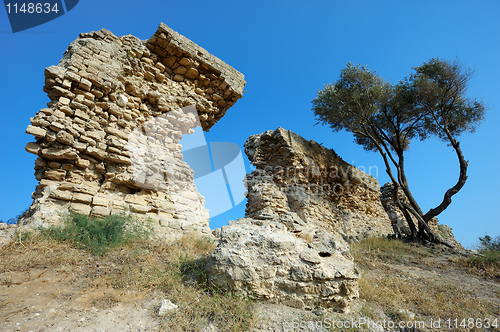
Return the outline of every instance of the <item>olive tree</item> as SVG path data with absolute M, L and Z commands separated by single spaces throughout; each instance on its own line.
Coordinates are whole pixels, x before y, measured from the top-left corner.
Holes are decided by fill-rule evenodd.
M 377 151 L 382 157 L 388 174 L 393 184 L 393 195 L 395 202 L 402 212 L 411 230 L 412 235 L 437 241 L 437 237 L 428 226 L 428 222 L 447 208 L 451 202 L 451 198 L 463 187 L 467 178 L 467 162 L 463 155 L 458 138 L 464 132 L 472 132 L 484 117 L 485 107 L 483 103 L 466 97 L 468 84 L 474 72 L 456 61 L 452 62 L 438 59 L 432 59 L 418 67 L 414 68 L 414 72 L 396 85 L 389 84 L 367 67 L 350 63 L 341 71 L 340 78 L 332 84 L 327 84 L 313 100 L 313 110 L 320 123 L 328 125 L 335 131 L 344 130 L 353 133 L 355 142 L 370 151 Z M 438 137 L 453 147 L 458 157 L 460 173 L 457 183 L 445 192 L 442 202 L 424 214 L 411 192 L 405 170 L 405 153 L 413 139 L 423 140 L 432 136 Z M 400 200 L 397 195 L 399 188 L 403 191 L 406 200 Z M 412 215 L 418 222 L 418 230 L 412 219 Z

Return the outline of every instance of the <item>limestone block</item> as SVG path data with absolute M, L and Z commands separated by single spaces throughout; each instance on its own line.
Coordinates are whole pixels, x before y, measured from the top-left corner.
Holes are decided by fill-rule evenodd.
M 69 191 L 73 191 L 74 185 L 73 183 L 67 182 L 61 182 L 58 187 L 58 189 L 63 190 Z
M 70 208 L 73 212 L 80 214 L 86 215 L 90 215 L 92 209 L 89 205 L 78 203 L 71 203 Z
M 86 149 L 88 145 L 89 144 L 81 142 L 75 141 L 74 142 L 72 145 L 75 149 L 81 152 L 86 150 Z
M 106 134 L 104 131 L 99 131 L 95 130 L 93 131 L 88 131 L 84 134 L 88 137 L 92 139 L 97 142 L 99 142 L 103 141 Z
M 119 117 L 118 118 L 123 116 L 123 110 L 116 105 L 117 104 L 109 103 L 109 106 L 107 111 L 111 114 L 117 116 L 115 117 Z
M 88 112 L 88 107 L 82 104 L 72 102 L 71 108 L 77 108 L 74 113 L 74 116 L 78 117 L 84 120 L 89 120 L 90 118 L 90 117 L 87 112 L 82 111 L 83 105 L 85 110 L 86 109 Z M 75 107 L 78 105 L 79 107 Z M 75 105 L 76 103 L 77 105 Z
M 62 123 L 54 121 L 52 121 L 49 127 L 52 131 L 56 132 L 56 133 L 63 129 L 64 129 L 64 125 Z
M 40 145 L 37 144 L 33 142 L 30 142 L 26 144 L 25 150 L 30 153 L 38 155 L 37 154 L 39 153 L 41 149 Z
M 144 214 L 150 211 L 150 207 L 146 206 L 143 206 L 134 204 L 130 204 L 130 210 L 133 212 Z
M 148 205 L 148 201 L 145 199 L 136 195 L 127 195 L 124 197 L 124 201 L 128 203 L 134 204 L 142 206 L 146 206 Z
M 95 206 L 101 206 L 108 207 L 109 201 L 105 197 L 95 196 L 94 196 L 92 200 L 92 204 Z
M 85 135 L 83 135 L 79 137 L 79 141 L 80 141 L 94 147 L 97 145 L 97 142 L 93 139 Z
M 191 227 L 205 233 L 209 232 L 204 203 L 193 182 L 193 172 L 182 159 L 178 142 L 183 134 L 191 131 L 196 116 L 183 119 L 184 114 L 178 108 L 188 105 L 198 105 L 197 114 L 203 118 L 203 129 L 207 130 L 217 122 L 227 109 L 227 105 L 213 102 L 213 98 L 205 95 L 204 90 L 209 88 L 233 102 L 241 97 L 244 83 L 243 75 L 206 51 L 162 24 L 151 40 L 143 41 L 130 36 L 117 37 L 107 30 L 80 35 L 77 42 L 70 45 L 63 61 L 47 69 L 44 89 L 50 98 L 50 108 L 43 109 L 31 119 L 27 132 L 34 135 L 39 141 L 26 145 L 26 151 L 39 155 L 34 176 L 41 181 L 36 194 L 35 207 L 57 200 L 68 202 L 70 193 L 73 200 L 71 204 L 77 212 L 101 216 L 129 209 L 133 212 L 153 218 L 158 226 L 169 224 L 172 219 L 172 228 L 163 226 L 161 231 L 167 233 L 173 230 L 184 231 Z M 137 144 L 152 144 L 153 148 L 146 151 L 132 151 L 127 148 L 129 137 L 135 129 L 147 131 L 149 137 Z M 179 205 L 180 210 L 165 198 L 175 196 L 177 188 L 182 188 L 184 199 Z M 167 187 L 162 170 L 166 166 L 173 185 Z M 137 171 L 143 171 L 143 182 L 136 181 Z M 162 154 L 171 156 L 154 163 Z M 130 158 L 141 157 L 139 162 L 133 164 Z M 48 199 L 51 191 L 58 190 L 67 194 L 55 193 Z M 156 169 L 152 175 L 146 171 L 150 166 Z M 44 215 L 38 212 L 36 218 L 45 219 Z M 167 120 L 161 113 L 169 112 Z M 129 53 L 139 58 L 123 56 Z
M 222 228 L 219 244 L 210 258 L 206 270 L 210 283 L 243 295 L 251 294 L 262 300 L 268 300 L 303 309 L 311 309 L 319 305 L 344 311 L 348 310 L 352 300 L 358 296 L 358 283 L 359 273 L 352 261 L 344 257 L 343 253 L 347 245 L 341 237 L 335 239 L 335 249 L 331 248 L 328 253 L 319 252 L 305 240 L 286 230 L 279 217 L 273 221 L 263 221 L 249 218 L 241 219 Z M 331 241 L 333 235 L 317 227 L 308 226 L 318 242 Z
M 54 148 L 50 148 L 42 149 L 41 154 L 42 152 L 42 157 L 49 160 L 74 160 L 78 159 L 78 155 L 75 151 L 68 147 L 60 149 Z
M 130 165 L 132 163 L 130 159 L 130 158 L 113 153 L 108 153 L 108 155 L 106 157 L 106 161 L 112 162 L 114 163 Z
M 84 78 L 83 77 L 80 81 L 78 87 L 86 91 L 90 91 L 91 87 L 92 87 L 92 83 L 88 80 Z
M 58 169 L 61 165 L 62 164 L 54 161 L 50 161 L 48 162 L 47 163 L 48 167 L 55 169 Z
M 125 140 L 128 140 L 129 134 L 123 131 L 113 127 L 108 127 L 107 126 L 106 131 L 108 134 L 113 135 Z
M 64 180 L 65 177 L 67 172 L 63 170 L 47 170 L 49 171 L 45 171 L 45 176 L 46 178 L 51 180 L 60 181 Z
M 379 200 L 378 180 L 342 160 L 333 150 L 325 148 L 313 141 L 308 141 L 296 134 L 280 127 L 274 131 L 270 131 L 250 137 L 245 144 L 245 152 L 257 169 L 247 176 L 248 195 L 247 216 L 256 218 L 263 213 L 270 213 L 280 215 L 287 211 L 297 213 L 304 221 L 322 225 L 327 229 L 341 233 L 347 238 L 351 237 L 393 233 L 390 221 Z
M 65 131 L 62 130 L 58 132 L 56 136 L 56 140 L 61 143 L 69 145 L 72 145 L 74 141 L 74 136 Z M 64 126 L 63 127 L 64 129 Z
M 69 106 L 70 102 L 71 102 L 70 99 L 69 99 L 65 97 L 60 97 L 58 100 L 61 106 Z
M 43 138 L 45 137 L 47 132 L 45 129 L 37 127 L 35 127 L 31 125 L 29 125 L 26 130 L 26 133 L 34 136 L 38 138 Z
M 195 68 L 189 68 L 185 74 L 185 77 L 189 79 L 195 79 L 199 74 L 198 70 Z
M 65 78 L 71 80 L 71 81 L 79 83 L 81 77 L 75 73 L 74 73 L 70 71 L 66 71 L 66 73 L 64 75 Z
M 92 146 L 88 146 L 86 150 L 86 153 L 100 161 L 104 160 L 105 159 L 107 155 L 106 151 L 96 148 Z
M 58 190 L 54 190 L 50 193 L 49 197 L 56 199 L 67 201 L 71 201 L 72 197 L 73 196 L 71 192 L 67 191 Z
M 90 204 L 92 200 L 92 195 L 80 193 L 75 193 L 73 196 L 72 201 L 77 203 L 81 203 Z
M 98 187 L 84 183 L 79 183 L 81 184 L 73 184 L 73 190 L 76 192 L 78 192 L 86 194 L 94 195 L 97 193 L 98 189 Z
M 94 206 L 92 209 L 91 215 L 97 217 L 104 217 L 109 216 L 111 212 L 110 209 L 107 208 L 102 206 Z
M 169 220 L 168 221 L 168 226 L 173 229 L 181 229 L 182 223 L 181 225 L 181 221 L 177 219 L 171 219 Z

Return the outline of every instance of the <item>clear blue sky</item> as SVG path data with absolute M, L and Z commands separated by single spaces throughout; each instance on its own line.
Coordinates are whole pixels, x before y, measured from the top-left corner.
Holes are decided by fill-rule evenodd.
M 106 28 L 118 36 L 131 34 L 145 40 L 154 33 L 159 23 L 163 22 L 244 73 L 247 83 L 245 95 L 206 136 L 208 141 L 232 142 L 242 146 L 248 136 L 281 126 L 335 150 L 347 161 L 363 167 L 378 166 L 378 179 L 383 184 L 388 180 L 378 154 L 365 152 L 353 142 L 351 134 L 333 133 L 326 127 L 316 126 L 310 102 L 324 85 L 337 79 L 341 70 L 349 61 L 366 65 L 394 83 L 410 73 L 412 68 L 433 57 L 448 59 L 458 58 L 465 64 L 476 67 L 476 74 L 470 85 L 470 95 L 481 99 L 490 107 L 485 120 L 476 133 L 462 136 L 462 150 L 470 162 L 468 182 L 447 210 L 439 216 L 441 222 L 452 227 L 458 240 L 468 246 L 485 233 L 495 236 L 500 234 L 499 218 L 500 178 L 497 168 L 500 163 L 499 147 L 500 67 L 500 0 L 408 1 L 195 1 L 82 1 L 72 10 L 58 19 L 14 35 L 9 26 L 5 9 L 0 7 L 0 98 L 0 107 L 4 128 L 0 133 L 0 220 L 6 220 L 25 210 L 31 203 L 30 195 L 37 183 L 33 175 L 34 157 L 23 150 L 32 137 L 24 133 L 31 117 L 49 101 L 42 89 L 44 82 L 44 68 L 58 63 L 67 47 L 80 33 Z M 445 190 L 456 182 L 458 174 L 458 164 L 451 148 L 438 141 L 414 142 L 406 158 L 411 189 L 425 211 L 439 203 Z M 244 215 L 244 203 L 210 221 L 213 228 Z

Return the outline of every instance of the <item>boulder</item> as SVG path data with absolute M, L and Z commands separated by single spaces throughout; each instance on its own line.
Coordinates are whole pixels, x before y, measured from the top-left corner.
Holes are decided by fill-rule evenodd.
M 220 242 L 209 260 L 206 271 L 211 284 L 222 289 L 234 291 L 239 294 L 303 309 L 311 309 L 319 305 L 347 311 L 352 300 L 358 296 L 358 283 L 359 273 L 351 258 L 348 245 L 341 236 L 311 225 L 307 225 L 295 215 L 271 220 L 262 220 L 243 218 L 222 227 Z M 296 224 L 302 227 L 302 231 L 290 232 L 284 224 Z M 296 222 L 290 221 L 294 217 Z

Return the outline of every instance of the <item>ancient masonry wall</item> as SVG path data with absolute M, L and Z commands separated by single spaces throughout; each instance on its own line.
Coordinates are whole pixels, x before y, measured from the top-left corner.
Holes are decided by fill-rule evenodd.
M 151 218 L 160 234 L 196 229 L 208 233 L 208 212 L 204 207 L 204 198 L 198 193 L 193 180 L 193 171 L 182 159 L 180 141 L 182 134 L 189 133 L 199 124 L 207 132 L 242 95 L 245 83 L 243 75 L 189 40 L 175 32 L 162 23 L 150 40 L 143 41 L 131 35 L 117 37 L 107 30 L 81 34 L 69 47 L 59 64 L 46 68 L 44 89 L 51 101 L 33 117 L 25 133 L 33 135 L 37 141 L 26 144 L 26 150 L 38 156 L 35 162 L 35 176 L 39 183 L 33 195 L 33 204 L 23 220 L 35 227 L 59 222 L 61 213 L 71 210 L 88 215 L 101 217 L 124 211 Z
M 391 222 L 380 201 L 380 186 L 376 179 L 344 161 L 333 150 L 328 149 L 313 141 L 308 141 L 296 134 L 280 127 L 274 131 L 270 131 L 250 137 L 245 144 L 245 151 L 256 170 L 247 176 L 248 198 L 246 216 L 250 218 L 268 218 L 267 214 L 278 215 L 288 212 L 295 212 L 305 221 L 342 235 L 346 238 L 392 234 Z

